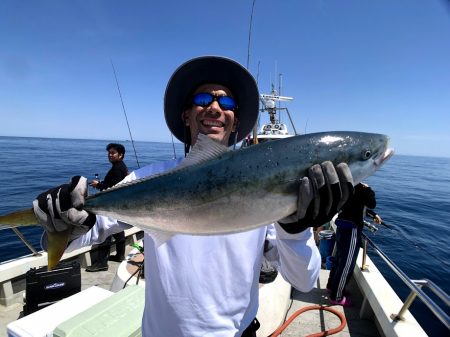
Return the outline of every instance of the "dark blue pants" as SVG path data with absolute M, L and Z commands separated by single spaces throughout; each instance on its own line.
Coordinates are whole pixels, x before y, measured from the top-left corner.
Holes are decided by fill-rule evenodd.
M 344 295 L 345 288 L 351 278 L 361 244 L 362 229 L 355 226 L 353 228 L 349 227 L 343 227 L 337 226 L 336 235 L 336 253 L 332 268 L 328 279 L 327 288 L 331 290 L 330 298 L 334 300 L 340 301 Z

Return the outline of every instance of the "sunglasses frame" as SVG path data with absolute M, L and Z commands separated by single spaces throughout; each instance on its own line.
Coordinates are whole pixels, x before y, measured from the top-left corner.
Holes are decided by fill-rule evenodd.
M 217 101 L 221 109 L 224 110 L 235 111 L 237 108 L 237 103 L 235 99 L 233 97 L 224 95 L 214 95 L 210 93 L 205 92 L 201 92 L 193 95 L 192 102 L 194 105 L 202 107 L 207 107 L 213 103 L 215 101 Z M 199 104 L 195 102 L 196 98 L 199 95 L 206 95 L 210 97 L 211 101 L 205 104 Z M 227 104 L 220 101 L 223 98 L 231 99 L 233 103 L 234 101 L 234 106 L 233 108 L 229 108 L 223 105 L 223 104 Z

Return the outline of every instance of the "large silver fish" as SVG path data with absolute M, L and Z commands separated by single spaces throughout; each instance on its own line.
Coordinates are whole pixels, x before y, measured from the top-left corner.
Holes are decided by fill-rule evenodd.
M 356 184 L 372 174 L 394 153 L 388 146 L 388 137 L 384 135 L 356 132 L 324 132 L 291 137 L 261 144 L 233 151 L 202 134 L 186 159 L 175 169 L 158 175 L 122 184 L 87 198 L 85 206 L 86 210 L 122 221 L 153 233 L 165 233 L 158 237 L 165 239 L 176 233 L 203 235 L 223 234 L 244 231 L 276 221 L 295 212 L 297 204 L 299 180 L 307 174 L 307 169 L 313 165 L 328 160 L 336 164 L 346 162 L 349 166 Z M 9 217 L 0 215 L 0 223 L 13 225 Z

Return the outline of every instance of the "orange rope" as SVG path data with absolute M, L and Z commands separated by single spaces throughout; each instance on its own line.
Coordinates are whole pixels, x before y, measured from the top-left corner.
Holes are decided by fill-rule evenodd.
M 304 312 L 312 310 L 325 310 L 330 312 L 336 315 L 340 319 L 341 323 L 337 328 L 335 328 L 321 332 L 312 334 L 306 337 L 321 337 L 330 335 L 334 334 L 343 330 L 346 325 L 346 320 L 344 315 L 340 312 L 336 310 L 326 306 L 313 305 L 315 306 L 309 306 L 298 310 L 280 327 L 269 337 L 276 337 L 280 335 L 292 322 L 299 315 Z

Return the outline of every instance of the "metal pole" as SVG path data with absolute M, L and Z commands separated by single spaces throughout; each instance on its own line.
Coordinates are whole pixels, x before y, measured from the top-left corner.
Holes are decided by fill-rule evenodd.
M 404 303 L 398 314 L 391 314 L 390 318 L 391 317 L 394 321 L 404 320 L 404 317 L 403 317 L 405 313 L 409 308 L 415 299 L 417 295 L 414 291 L 411 291 Z
M 362 261 L 361 270 L 367 270 L 366 260 L 367 254 L 367 238 L 365 238 L 363 242 L 363 257 Z
M 420 287 L 407 277 L 407 275 L 383 252 L 369 239 L 367 238 L 370 245 L 374 248 L 377 253 L 397 276 L 413 291 L 440 321 L 448 328 L 450 328 L 450 320 L 449 316 L 445 313 L 443 309 L 438 306 L 429 296 L 424 293 L 420 286 Z
M 15 227 L 11 227 L 11 228 L 19 238 L 30 250 L 33 254 L 35 256 L 41 256 L 42 254 L 36 251 L 36 250 L 27 240 L 19 230 L 19 229 Z

